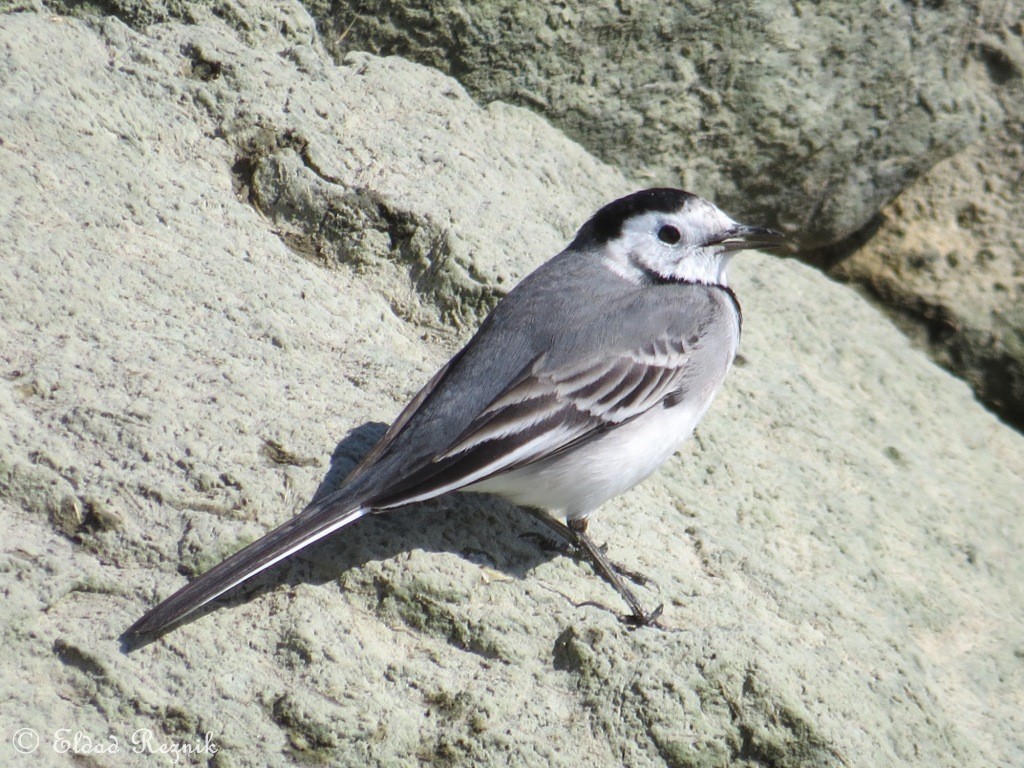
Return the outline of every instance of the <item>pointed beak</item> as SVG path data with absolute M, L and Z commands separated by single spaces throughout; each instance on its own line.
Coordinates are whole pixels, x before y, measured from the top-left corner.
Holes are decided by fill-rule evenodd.
M 762 249 L 779 247 L 786 244 L 789 238 L 785 235 L 772 229 L 742 225 L 736 225 L 721 238 L 708 243 L 708 245 L 720 245 L 726 252 L 750 249 Z

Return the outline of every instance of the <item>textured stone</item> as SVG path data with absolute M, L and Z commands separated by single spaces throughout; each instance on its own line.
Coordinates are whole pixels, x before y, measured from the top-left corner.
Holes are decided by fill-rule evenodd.
M 618 622 L 615 595 L 584 566 L 537 545 L 538 524 L 495 499 L 463 496 L 366 520 L 257 579 L 159 642 L 124 656 L 117 635 L 161 596 L 302 507 L 320 484 L 336 482 L 410 396 L 457 347 L 488 303 L 566 240 L 597 204 L 629 189 L 627 182 L 531 113 L 499 103 L 481 109 L 451 80 L 403 60 L 355 56 L 339 67 L 325 53 L 301 6 L 260 4 L 146 29 L 27 13 L 0 17 L 0 502 L 6 537 L 0 550 L 0 638 L 9 660 L 0 676 L 0 762 L 20 765 L 18 728 L 35 730 L 41 764 L 72 764 L 64 746 L 118 743 L 120 754 L 77 759 L 128 766 L 154 765 L 144 745 L 202 749 L 209 733 L 218 765 L 259 766 L 321 761 L 337 765 L 766 765 L 988 766 L 1024 763 L 1024 651 L 1022 647 L 1024 440 L 977 405 L 964 385 L 936 367 L 857 294 L 794 262 L 746 253 L 731 270 L 745 309 L 744 358 L 694 439 L 656 478 L 603 508 L 591 527 L 616 559 L 653 577 L 642 598 L 667 604 L 661 627 L 631 631 Z M 48 511 L 68 494 L 83 502 L 83 525 L 61 531 Z
M 401 55 L 452 74 L 482 103 L 495 99 L 530 106 L 596 154 L 638 180 L 683 186 L 711 197 L 733 212 L 798 232 L 808 246 L 843 239 L 863 227 L 883 205 L 929 167 L 998 126 L 1003 117 L 1002 93 L 1024 70 L 1014 50 L 1013 18 L 1005 3 L 793 2 L 778 0 L 723 4 L 703 1 L 667 4 L 658 1 L 544 3 L 363 0 L 352 5 L 309 3 L 334 51 L 361 50 Z
M 351 50 L 400 55 L 453 75 L 480 103 L 500 101 L 533 109 L 640 185 L 679 185 L 712 198 L 736 214 L 798 232 L 808 249 L 834 242 L 859 231 L 887 203 L 928 168 L 1000 126 L 1006 112 L 1021 115 L 1017 87 L 1023 72 L 1020 4 L 984 0 L 963 3 L 825 2 L 766 0 L 725 5 L 704 0 L 668 5 L 650 0 L 557 3 L 362 0 L 349 4 L 307 1 L 328 47 L 340 61 Z M 51 7 L 75 14 L 113 13 L 135 28 L 174 19 L 197 23 L 225 17 L 249 44 L 303 28 L 293 11 L 282 11 L 280 4 L 233 3 L 229 11 L 213 2 L 111 0 L 96 4 L 55 1 Z
M 866 287 L 919 345 L 928 350 L 940 363 L 969 382 L 981 400 L 1018 428 L 1024 428 L 1024 196 L 1024 124 L 1018 124 L 936 166 L 885 210 L 875 232 L 864 246 L 832 266 L 831 273 Z

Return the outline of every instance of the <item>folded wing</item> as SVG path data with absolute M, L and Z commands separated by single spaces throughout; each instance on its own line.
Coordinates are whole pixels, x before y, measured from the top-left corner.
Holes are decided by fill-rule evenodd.
M 445 493 L 559 454 L 635 418 L 666 401 L 680 390 L 689 356 L 681 340 L 665 336 L 636 349 L 613 356 L 584 358 L 571 365 L 550 366 L 544 353 L 533 360 L 516 379 L 476 416 L 432 461 L 419 468 L 386 495 L 370 502 L 377 509 L 411 503 Z

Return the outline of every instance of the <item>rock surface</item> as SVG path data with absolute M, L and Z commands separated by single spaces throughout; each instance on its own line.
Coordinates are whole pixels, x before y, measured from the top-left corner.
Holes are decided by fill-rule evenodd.
M 157 643 L 125 656 L 115 639 L 147 606 L 306 504 L 320 482 L 334 483 L 514 280 L 559 248 L 596 205 L 631 188 L 626 180 L 526 110 L 499 104 L 479 108 L 453 80 L 403 60 L 357 55 L 335 66 L 301 6 L 280 4 L 225 22 L 196 9 L 196 24 L 158 23 L 141 34 L 114 20 L 92 23 L 28 13 L 0 17 L 0 505 L 4 522 L 2 642 L 10 657 L 0 681 L 3 764 L 24 765 L 35 733 L 37 764 L 72 764 L 74 751 L 101 764 L 152 765 L 147 749 L 192 748 L 191 764 L 241 766 L 323 761 L 338 765 L 762 765 L 986 766 L 1024 763 L 1024 520 L 1024 440 L 977 405 L 964 384 L 937 368 L 857 294 L 792 261 L 751 254 L 734 263 L 733 283 L 745 306 L 744 357 L 693 442 L 654 479 L 601 510 L 592 527 L 615 558 L 654 577 L 642 598 L 667 604 L 661 627 L 628 631 L 615 616 L 614 594 L 585 567 L 537 545 L 538 524 L 496 500 L 466 496 L 367 520 L 272 571 Z M 116 742 L 116 759 L 94 754 Z
M 556 9 L 530 3 L 410 3 L 380 0 L 344 5 L 308 0 L 301 6 L 310 9 L 336 61 L 357 49 L 398 54 L 455 75 L 479 103 L 514 102 L 542 114 L 601 157 L 616 163 L 636 185 L 678 184 L 714 199 L 737 217 L 772 224 L 800 235 L 800 257 L 812 264 L 834 264 L 871 238 L 881 218 L 880 209 L 934 165 L 964 150 L 955 164 L 971 178 L 948 185 L 941 170 L 920 182 L 931 202 L 911 208 L 934 228 L 950 218 L 941 201 L 948 186 L 978 191 L 990 220 L 1010 222 L 1011 229 L 958 222 L 952 241 L 971 240 L 971 253 L 956 253 L 955 279 L 978 287 L 990 283 L 993 270 L 975 254 L 1006 250 L 1019 215 L 1016 189 L 1019 166 L 990 150 L 1007 146 L 1008 157 L 1017 157 L 1024 110 L 1024 4 L 987 0 L 966 3 L 887 6 L 766 0 L 744 4 L 742 14 L 722 14 L 720 5 L 691 4 L 670 8 L 648 1 L 625 4 L 561 3 Z M 915 279 L 896 275 L 921 259 L 884 235 L 847 267 L 835 268 L 833 275 L 862 284 L 937 361 L 970 383 L 981 400 L 1018 428 L 1024 408 L 1019 329 L 1014 307 L 1000 308 L 1001 288 L 995 287 L 978 312 L 959 310 L 930 287 L 944 279 L 929 266 Z M 312 209 L 284 210 L 270 203 L 291 247 L 306 253 L 354 254 L 344 227 L 368 225 L 390 239 L 405 240 L 408 227 L 371 201 L 348 200 L 338 208 L 310 188 Z M 199 23 L 224 17 L 249 45 L 303 28 L 275 5 L 235 3 L 228 14 L 216 4 L 111 0 L 102 7 L 138 30 L 168 19 Z M 301 133 L 267 137 L 254 130 L 243 154 L 256 153 L 264 172 L 289 174 L 286 166 L 310 162 Z M 421 265 L 426 283 L 456 281 L 464 288 L 449 311 L 486 307 L 495 296 L 486 285 L 470 286 L 449 271 Z M 57 1 L 51 7 L 86 16 L 99 12 L 92 5 Z M 987 194 L 990 174 L 1011 194 Z M 457 243 L 442 235 L 434 261 Z M 283 149 L 297 150 L 300 157 L 268 157 Z M 992 162 L 971 160 L 982 146 Z M 883 217 L 901 221 L 896 205 Z M 451 161 L 432 149 L 438 163 Z M 268 200 L 254 199 L 266 211 Z
M 679 185 L 715 199 L 729 210 L 798 232 L 808 246 L 842 239 L 861 229 L 883 205 L 929 167 L 998 126 L 1004 115 L 1003 94 L 1024 69 L 1011 53 L 1021 31 L 1002 41 L 998 34 L 1014 22 L 1004 2 L 935 3 L 817 2 L 770 0 L 724 5 L 705 1 L 669 4 L 652 0 L 595 3 L 578 0 L 549 4 L 450 1 L 426 4 L 395 0 L 364 0 L 341 10 L 335 4 L 314 0 L 309 4 L 333 50 L 364 50 L 401 55 L 452 74 L 480 101 L 502 100 L 530 106 L 600 157 L 625 170 L 632 178 Z
M 574 0 L 550 3 L 368 0 L 345 4 L 306 0 L 328 47 L 339 60 L 350 50 L 399 55 L 453 75 L 481 104 L 499 100 L 533 109 L 642 186 L 678 185 L 714 199 L 737 215 L 797 231 L 809 249 L 853 235 L 917 176 L 1000 125 L 1007 113 L 1021 115 L 1017 85 L 1024 74 L 1019 4 L 988 0 L 954 3 L 865 3 L 763 0 L 741 4 L 737 13 L 705 0 L 668 6 L 654 0 L 597 3 Z M 229 12 L 210 2 L 108 0 L 100 6 L 136 28 L 171 19 L 200 22 L 213 14 L 226 19 L 251 42 L 266 33 L 274 12 L 257 4 L 233 3 Z M 71 13 L 96 12 L 91 4 L 53 0 L 48 6 Z
M 970 383 L 979 397 L 1017 428 L 1024 428 L 1024 197 L 1024 123 L 1020 123 L 936 166 L 883 211 L 877 231 L 864 246 L 836 264 L 831 271 L 835 276 L 861 284 L 892 313 L 903 328 L 938 361 Z

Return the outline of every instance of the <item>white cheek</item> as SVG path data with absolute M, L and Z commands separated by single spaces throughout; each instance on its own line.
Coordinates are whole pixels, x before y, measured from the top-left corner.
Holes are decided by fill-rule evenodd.
M 712 248 L 700 248 L 695 250 L 691 250 L 687 253 L 677 254 L 680 258 L 670 265 L 666 265 L 662 272 L 673 279 L 683 281 L 725 285 L 725 273 L 728 257 Z
M 724 286 L 728 286 L 727 279 L 727 269 L 733 254 L 727 253 L 720 257 L 719 262 L 717 284 Z

